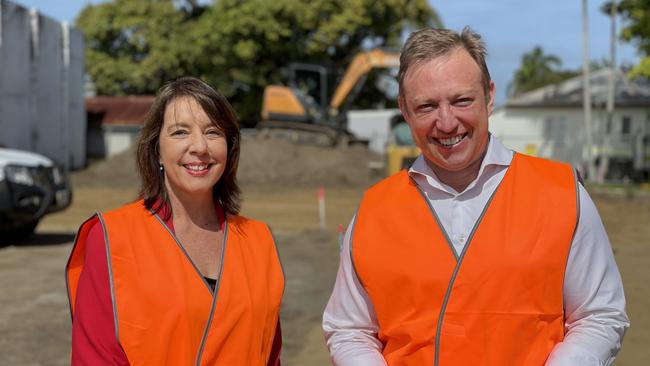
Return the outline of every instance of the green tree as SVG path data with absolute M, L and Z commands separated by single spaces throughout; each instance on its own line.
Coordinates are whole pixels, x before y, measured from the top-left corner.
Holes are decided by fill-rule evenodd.
M 522 56 L 521 65 L 515 72 L 513 80 L 508 86 L 508 96 L 516 96 L 526 92 L 576 76 L 579 72 L 568 71 L 560 69 L 562 62 L 560 58 L 554 55 L 544 53 L 543 47 L 537 46 L 530 51 Z
M 635 43 L 640 53 L 644 56 L 638 65 L 631 70 L 631 76 L 639 76 L 650 77 L 650 0 L 623 0 L 617 2 L 617 11 L 623 17 L 624 25 L 621 31 L 621 38 L 626 41 Z M 608 2 L 600 9 L 606 14 L 610 14 L 612 3 Z
M 425 0 L 314 0 L 309 2 L 297 0 L 219 0 L 199 20 L 193 34 L 197 49 L 201 50 L 201 57 L 197 58 L 197 72 L 227 95 L 233 102 L 241 118 L 249 122 L 257 119 L 261 104 L 263 89 L 266 85 L 282 82 L 282 68 L 291 62 L 312 62 L 343 68 L 359 50 L 364 47 L 387 47 L 398 48 L 401 43 L 402 32 L 406 29 L 430 25 L 441 25 L 438 17 Z
M 293 61 L 319 63 L 338 68 L 344 67 L 358 51 L 364 48 L 379 47 L 400 48 L 403 31 L 428 25 L 440 27 L 441 21 L 425 0 L 219 0 L 202 8 L 196 0 L 114 0 L 109 2 L 87 6 L 76 20 L 76 25 L 84 34 L 86 42 L 86 67 L 100 94 L 153 93 L 165 80 L 188 74 L 203 78 L 216 87 L 230 99 L 242 119 L 250 123 L 258 118 L 264 86 L 282 82 L 282 68 Z
M 76 19 L 75 25 L 84 35 L 86 45 L 85 56 L 86 70 L 92 78 L 99 93 L 110 95 L 151 93 L 160 87 L 165 80 L 185 72 L 188 68 L 186 56 L 191 47 L 187 34 L 191 24 L 190 20 L 200 12 L 200 8 L 190 0 L 186 3 L 169 0 L 152 1 L 148 0 L 115 0 L 115 1 L 86 6 Z

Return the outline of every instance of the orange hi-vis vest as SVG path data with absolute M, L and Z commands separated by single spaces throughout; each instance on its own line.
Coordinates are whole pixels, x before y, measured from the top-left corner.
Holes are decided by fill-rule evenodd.
M 175 237 L 159 217 L 149 212 L 140 201 L 94 217 L 80 227 L 67 268 L 68 291 L 73 315 L 79 277 L 84 265 L 86 238 L 96 219 L 101 223 L 104 233 L 117 338 L 131 365 L 266 365 L 272 349 L 284 287 L 284 275 L 271 233 L 266 225 L 240 216 L 227 216 L 224 232 L 224 241 L 221 270 L 213 296 L 210 288 Z
M 578 192 L 574 172 L 569 165 L 516 154 L 495 193 L 488 202 L 466 243 L 463 252 L 457 255 L 428 200 L 404 170 L 388 178 L 367 191 L 358 211 L 352 234 L 351 255 L 357 275 L 373 303 L 379 326 L 378 338 L 384 344 L 383 355 L 389 365 L 470 365 L 474 366 L 543 365 L 555 344 L 564 339 L 563 282 L 566 264 L 578 217 Z

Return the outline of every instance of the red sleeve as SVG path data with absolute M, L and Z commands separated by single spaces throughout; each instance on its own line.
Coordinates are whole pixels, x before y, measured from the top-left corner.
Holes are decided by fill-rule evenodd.
M 113 365 L 128 366 L 129 362 L 116 337 L 109 283 L 108 266 L 103 231 L 101 226 L 96 219 L 87 236 L 85 263 L 79 279 L 77 293 L 75 310 L 72 327 L 72 365 Z
M 274 337 L 271 351 L 267 366 L 281 366 L 280 359 L 281 350 L 282 346 L 282 338 L 281 331 L 280 320 L 278 319 L 275 336 Z

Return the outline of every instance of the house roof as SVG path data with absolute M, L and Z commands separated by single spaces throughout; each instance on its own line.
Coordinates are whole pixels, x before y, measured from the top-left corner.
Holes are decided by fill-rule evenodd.
M 564 81 L 539 88 L 510 99 L 506 101 L 505 107 L 581 107 L 583 95 L 583 79 L 581 75 Z M 633 79 L 628 79 L 622 71 L 617 70 L 615 74 L 615 105 L 621 107 L 650 107 L 650 80 L 641 78 Z M 604 68 L 590 73 L 590 81 L 592 104 L 605 106 L 607 100 L 608 88 L 609 68 Z
M 101 124 L 116 125 L 141 125 L 154 100 L 154 96 L 150 95 L 133 95 L 131 96 L 99 96 L 86 98 L 85 103 L 87 113 L 92 113 L 100 116 Z

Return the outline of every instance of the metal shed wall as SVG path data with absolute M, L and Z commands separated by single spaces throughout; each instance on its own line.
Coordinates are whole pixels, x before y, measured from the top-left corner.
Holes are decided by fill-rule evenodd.
M 9 147 L 37 152 L 49 157 L 69 169 L 79 168 L 85 165 L 86 157 L 86 120 L 84 106 L 83 84 L 84 84 L 83 38 L 81 34 L 67 25 L 41 15 L 35 9 L 29 10 L 8 0 L 2 0 L 0 4 L 1 19 L 0 30 L 0 144 Z

